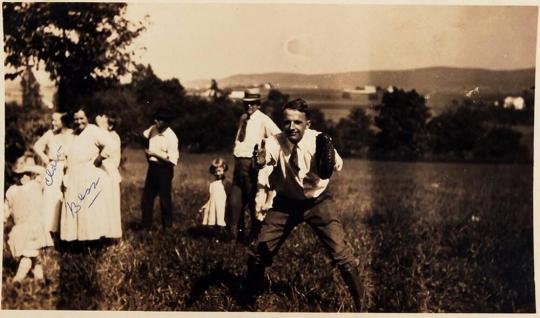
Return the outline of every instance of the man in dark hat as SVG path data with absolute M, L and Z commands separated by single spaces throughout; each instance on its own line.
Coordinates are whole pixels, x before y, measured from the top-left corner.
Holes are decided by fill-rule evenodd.
M 233 180 L 233 184 L 229 198 L 230 210 L 228 220 L 229 232 L 232 239 L 242 238 L 245 234 L 244 212 L 247 207 L 249 209 L 251 218 L 251 232 L 249 237 L 253 239 L 257 235 L 260 222 L 255 218 L 255 198 L 257 178 L 257 170 L 254 166 L 253 161 L 253 152 L 256 145 L 259 146 L 262 139 L 281 132 L 278 126 L 265 114 L 259 110 L 261 103 L 261 97 L 259 89 L 248 89 L 245 93 L 243 100 L 245 109 L 245 113 L 241 116 L 239 126 L 235 140 L 235 144 L 233 153 L 235 160 L 235 166 Z
M 148 139 L 148 147 L 145 151 L 148 163 L 148 167 L 141 205 L 142 209 L 142 227 L 148 229 L 152 227 L 153 207 L 155 197 L 159 194 L 162 213 L 162 225 L 164 229 L 172 226 L 172 211 L 171 188 L 172 179 L 174 174 L 174 168 L 177 164 L 179 156 L 177 136 L 169 126 L 173 118 L 173 114 L 169 110 L 160 109 L 154 117 L 154 125 L 143 132 L 144 137 Z

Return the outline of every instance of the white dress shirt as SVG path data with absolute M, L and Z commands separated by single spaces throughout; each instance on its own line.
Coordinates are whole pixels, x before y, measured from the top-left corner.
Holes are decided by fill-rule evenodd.
M 321 133 L 307 128 L 302 139 L 296 144 L 298 163 L 298 170 L 291 164 L 290 159 L 294 145 L 288 139 L 284 132 L 265 139 L 266 151 L 266 166 L 259 172 L 258 181 L 259 185 L 272 188 L 276 190 L 278 194 L 293 199 L 303 200 L 317 197 L 328 187 L 329 179 L 321 179 L 318 174 L 317 168 L 315 164 L 316 136 Z M 335 170 L 340 171 L 343 165 L 343 161 L 336 150 L 335 155 L 336 162 Z
M 235 145 L 233 155 L 238 158 L 252 158 L 253 156 L 254 147 L 256 144 L 260 146 L 262 139 L 272 136 L 281 132 L 278 126 L 265 114 L 259 110 L 256 110 L 247 120 L 247 125 L 246 127 L 245 138 L 242 142 L 237 139 L 241 128 L 237 132 L 235 140 Z
M 157 126 L 153 125 L 142 133 L 144 136 L 149 139 L 149 150 L 166 158 L 174 165 L 176 165 L 179 157 L 178 143 L 178 139 L 175 133 L 169 127 L 164 130 L 161 134 L 156 127 Z M 156 157 L 150 157 L 149 161 L 160 162 Z

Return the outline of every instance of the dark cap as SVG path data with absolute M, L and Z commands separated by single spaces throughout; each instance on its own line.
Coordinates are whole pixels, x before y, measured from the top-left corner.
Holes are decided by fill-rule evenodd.
M 172 110 L 164 108 L 161 108 L 157 110 L 154 116 L 155 119 L 164 121 L 169 123 L 176 117 Z

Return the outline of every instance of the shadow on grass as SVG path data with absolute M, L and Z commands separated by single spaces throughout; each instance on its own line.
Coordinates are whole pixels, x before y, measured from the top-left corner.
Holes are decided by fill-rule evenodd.
M 58 249 L 60 253 L 59 294 L 57 305 L 57 309 L 64 310 L 100 310 L 100 304 L 102 299 L 102 293 L 96 269 L 101 259 L 105 248 L 115 242 L 111 240 L 100 240 L 96 241 L 86 241 L 60 242 Z
M 222 268 L 221 263 L 220 263 L 208 274 L 199 277 L 194 280 L 193 286 L 186 300 L 187 309 L 191 307 L 213 286 L 224 286 L 228 289 L 229 293 L 235 300 L 238 304 L 242 304 L 243 298 L 242 281 L 242 277 L 231 273 L 227 270 Z
M 193 226 L 195 227 L 188 228 L 186 233 L 192 238 L 197 239 L 206 237 L 207 238 L 216 238 L 221 240 L 225 240 L 226 239 L 226 235 L 225 228 L 221 229 L 217 227 L 209 226 Z
M 212 288 L 221 286 L 226 288 L 228 293 L 238 305 L 238 309 L 250 311 L 256 310 L 255 305 L 255 295 L 253 295 L 253 291 L 244 289 L 245 284 L 244 277 L 231 273 L 229 270 L 222 268 L 222 263 L 218 263 L 216 267 L 207 274 L 199 277 L 194 280 L 193 286 L 187 298 L 185 303 L 188 310 L 194 306 L 203 296 L 208 291 Z M 280 295 L 287 297 L 292 294 L 291 288 L 289 283 L 284 281 L 280 281 L 276 282 L 269 282 L 268 288 L 264 291 L 261 291 L 260 296 L 266 291 L 268 291 L 273 294 Z

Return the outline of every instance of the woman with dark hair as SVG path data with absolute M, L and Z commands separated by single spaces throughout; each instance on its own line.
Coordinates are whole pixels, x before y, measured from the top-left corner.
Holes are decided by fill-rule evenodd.
M 54 112 L 52 115 L 51 129 L 49 130 L 37 140 L 33 147 L 34 150 L 46 167 L 46 171 L 44 177 L 45 184 L 43 196 L 43 208 L 44 224 L 47 230 L 54 233 L 58 231 L 60 219 L 60 215 L 62 203 L 62 194 L 61 187 L 66 161 L 66 154 L 72 143 L 74 135 L 69 127 L 68 115 L 65 113 Z
M 117 120 L 115 116 L 111 114 L 105 115 L 106 114 L 97 115 L 95 120 L 98 127 L 107 132 L 118 148 L 111 154 L 109 159 L 104 161 L 102 166 L 109 175 L 112 186 L 112 206 L 113 210 L 109 215 L 109 219 L 110 231 L 107 237 L 114 238 L 119 238 L 122 236 L 121 219 L 121 196 L 120 187 L 121 177 L 119 169 L 121 158 L 121 138 L 115 130 Z
M 102 237 L 111 237 L 110 216 L 113 212 L 113 193 L 111 177 L 106 170 L 102 168 L 119 148 L 109 134 L 93 124 L 89 124 L 87 115 L 84 109 L 79 109 L 74 115 L 73 142 L 67 154 L 66 174 L 63 179 L 63 185 L 65 189 L 64 197 L 65 203 L 62 208 L 60 231 L 61 239 L 66 241 L 81 240 L 96 240 Z

